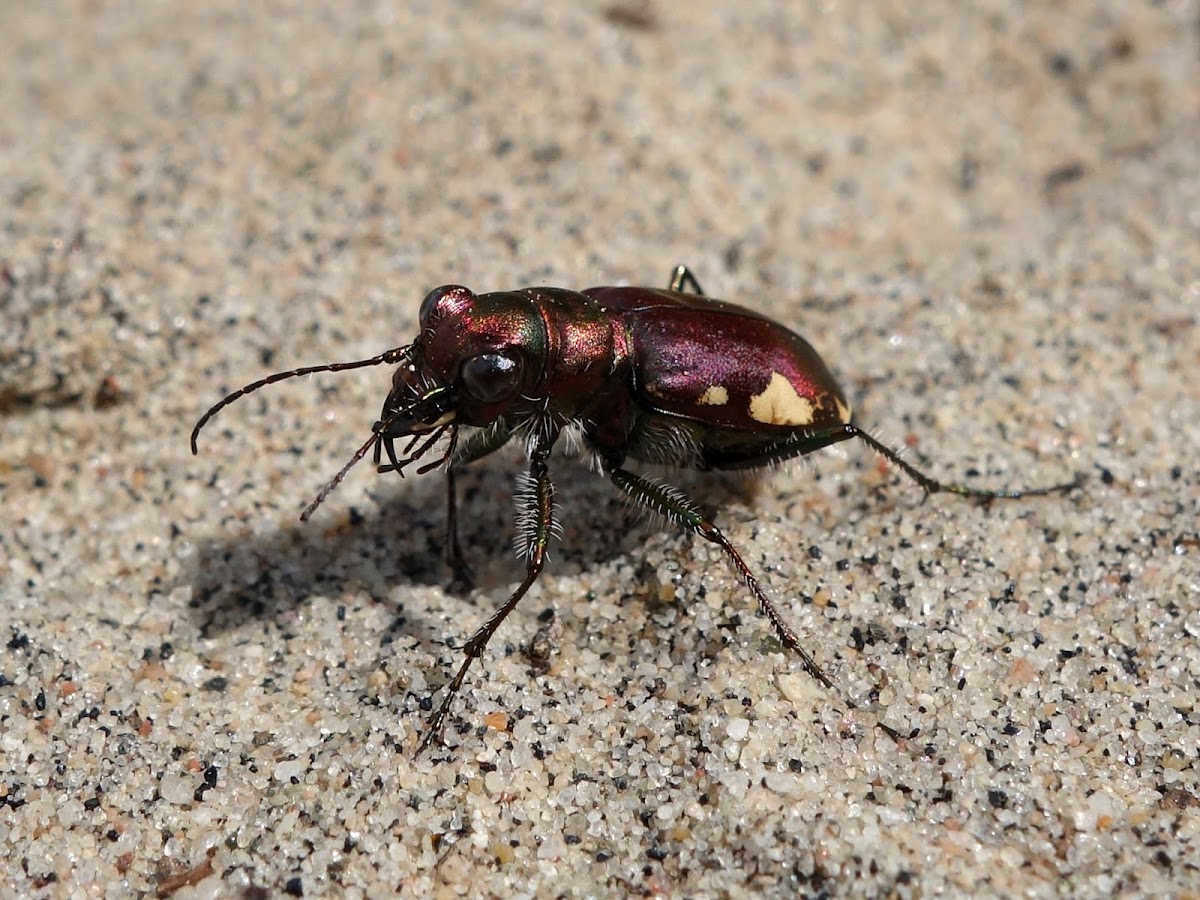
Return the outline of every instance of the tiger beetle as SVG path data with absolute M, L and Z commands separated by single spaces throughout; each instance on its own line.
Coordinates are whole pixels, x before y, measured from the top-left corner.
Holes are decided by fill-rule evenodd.
M 305 521 L 369 451 L 379 472 L 401 473 L 440 446 L 436 457 L 416 468 L 419 474 L 443 466 L 447 475 L 447 559 L 465 584 L 471 583 L 456 531 L 456 473 L 515 439 L 524 443 L 529 465 L 516 490 L 517 541 L 525 559 L 526 576 L 509 598 L 466 642 L 462 661 L 418 746 L 418 754 L 439 738 L 452 701 L 494 633 L 539 577 L 556 523 L 548 459 L 562 432 L 574 428 L 602 473 L 636 505 L 659 514 L 720 548 L 749 588 L 782 644 L 795 653 L 812 678 L 838 693 L 729 540 L 686 493 L 662 481 L 626 468 L 627 460 L 697 470 L 756 469 L 796 458 L 856 437 L 911 477 L 928 494 L 942 492 L 988 500 L 1066 492 L 1080 481 L 1024 490 L 986 490 L 941 482 L 921 472 L 854 422 L 849 403 L 823 361 L 803 338 L 761 314 L 705 296 L 690 269 L 676 266 L 667 289 L 609 286 L 576 291 L 545 286 L 477 295 L 462 285 L 444 285 L 429 292 L 419 308 L 420 333 L 413 342 L 363 360 L 302 367 L 268 376 L 229 394 L 199 418 L 190 439 L 195 454 L 199 432 L 223 407 L 262 387 L 297 376 L 381 365 L 396 365 L 390 390 L 369 438 L 300 515 Z

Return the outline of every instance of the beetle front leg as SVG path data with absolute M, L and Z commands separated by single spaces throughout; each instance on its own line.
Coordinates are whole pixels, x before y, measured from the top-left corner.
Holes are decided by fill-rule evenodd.
M 640 505 L 663 515 L 674 522 L 720 547 L 730 560 L 751 591 L 782 643 L 799 657 L 803 666 L 814 678 L 833 691 L 838 690 L 801 644 L 799 639 L 772 602 L 738 552 L 713 522 L 702 515 L 692 500 L 682 490 L 635 474 L 622 468 L 612 468 L 608 474 L 613 483 Z
M 553 487 L 548 474 L 547 460 L 557 436 L 557 430 L 540 437 L 531 455 L 526 490 L 520 493 L 519 501 L 523 506 L 518 509 L 518 537 L 525 528 L 528 548 L 525 578 L 508 600 L 476 631 L 463 647 L 464 659 L 457 673 L 447 686 L 445 698 L 428 722 L 427 729 L 418 746 L 417 753 L 423 752 L 434 740 L 439 738 L 452 701 L 460 690 L 471 665 L 483 652 L 492 636 L 537 579 L 544 566 L 547 545 L 554 529 L 553 516 Z
M 474 584 L 474 578 L 464 556 L 460 543 L 457 524 L 457 501 L 456 474 L 471 463 L 489 455 L 507 443 L 512 435 L 512 428 L 502 421 L 491 427 L 470 434 L 452 458 L 446 468 L 447 484 L 447 516 L 446 559 L 453 573 L 450 589 L 468 591 Z

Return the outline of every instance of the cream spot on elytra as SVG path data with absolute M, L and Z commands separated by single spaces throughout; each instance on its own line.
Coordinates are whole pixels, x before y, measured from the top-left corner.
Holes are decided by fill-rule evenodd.
M 850 423 L 852 415 L 851 407 L 839 399 L 836 402 L 840 421 L 844 424 Z
M 800 426 L 811 424 L 814 416 L 814 409 L 811 402 L 797 393 L 793 385 L 780 373 L 774 371 L 766 388 L 760 393 L 751 397 L 749 405 L 749 412 L 752 419 L 767 424 L 777 425 Z
M 716 385 L 708 387 L 698 399 L 698 403 L 701 405 L 724 406 L 728 401 L 728 392 L 726 388 L 722 386 Z

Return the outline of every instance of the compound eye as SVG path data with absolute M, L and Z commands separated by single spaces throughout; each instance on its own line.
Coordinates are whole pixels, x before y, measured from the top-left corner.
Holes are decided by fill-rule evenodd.
M 460 374 L 462 388 L 472 399 L 485 404 L 492 404 L 506 399 L 512 396 L 519 386 L 521 380 L 523 367 L 522 360 L 518 357 L 512 357 L 497 353 L 488 353 L 469 358 L 463 363 Z
M 444 285 L 431 290 L 422 301 L 419 312 L 419 320 L 422 327 L 428 327 L 434 318 L 440 315 L 453 315 L 467 308 L 476 297 L 468 288 L 458 285 Z

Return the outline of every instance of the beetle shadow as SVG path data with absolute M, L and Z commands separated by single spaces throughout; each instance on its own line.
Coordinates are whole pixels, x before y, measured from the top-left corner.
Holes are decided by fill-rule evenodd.
M 313 596 L 365 598 L 396 606 L 397 626 L 426 644 L 445 640 L 441 629 L 423 624 L 405 608 L 403 586 L 440 586 L 463 598 L 520 581 L 525 568 L 512 549 L 515 476 L 525 468 L 523 461 L 500 454 L 477 462 L 459 475 L 459 532 L 467 563 L 476 577 L 473 587 L 456 586 L 446 558 L 446 477 L 441 472 L 403 480 L 388 478 L 368 505 L 321 511 L 311 522 L 290 524 L 252 537 L 230 531 L 201 541 L 183 580 L 191 584 L 190 612 L 202 636 L 209 637 L 292 613 Z M 553 577 L 565 561 L 586 570 L 623 555 L 634 555 L 650 533 L 683 533 L 678 526 L 634 509 L 610 481 L 591 471 L 578 458 L 555 457 L 551 469 L 558 519 L 564 529 L 563 539 L 554 541 L 544 576 Z M 689 492 L 705 510 L 716 512 L 728 503 L 744 502 L 752 488 L 740 482 L 675 471 L 666 477 Z M 480 601 L 480 614 L 490 613 L 490 605 Z
M 232 529 L 200 541 L 184 579 L 193 587 L 189 609 L 202 635 L 208 637 L 241 628 L 250 622 L 275 619 L 299 609 L 312 597 L 367 599 L 380 603 L 394 603 L 396 585 L 435 585 L 447 579 L 441 551 L 445 531 L 442 505 L 445 492 L 431 480 L 415 480 L 382 503 L 323 510 L 307 523 L 295 521 L 263 533 L 248 536 Z M 405 619 L 402 599 L 396 613 Z

